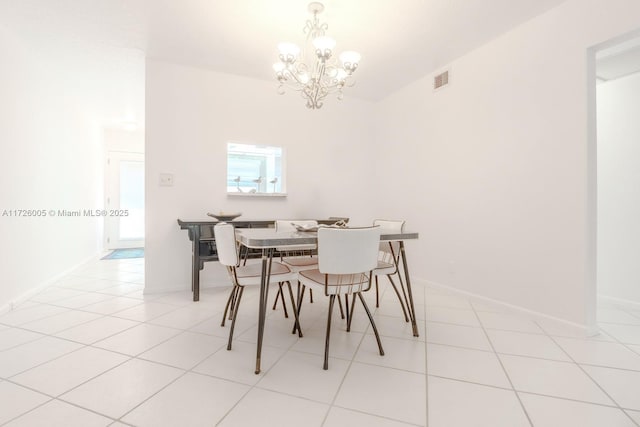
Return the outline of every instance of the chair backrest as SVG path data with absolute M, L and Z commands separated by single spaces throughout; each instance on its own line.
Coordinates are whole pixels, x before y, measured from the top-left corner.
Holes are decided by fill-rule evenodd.
M 373 223 L 374 226 L 379 226 L 381 230 L 381 234 L 390 233 L 399 233 L 404 231 L 405 220 L 386 220 L 376 219 Z M 380 250 L 386 252 L 390 252 L 393 248 L 393 252 L 397 255 L 399 248 L 399 242 L 380 242 Z
M 378 250 L 380 235 L 380 227 L 350 228 L 337 228 L 323 227 L 318 230 L 318 265 L 320 273 L 329 274 L 351 274 L 368 272 L 376 268 L 378 259 Z
M 238 252 L 236 242 L 234 225 L 227 223 L 219 223 L 214 226 L 214 233 L 218 257 L 220 263 L 226 266 L 233 267 L 238 266 L 239 262 Z
M 298 225 L 306 227 L 313 227 L 318 225 L 318 222 L 315 220 L 275 220 L 275 231 L 296 231 L 295 225 Z
M 388 220 L 376 219 L 373 223 L 374 226 L 380 226 L 383 235 L 385 231 L 394 232 L 401 232 L 404 230 L 405 220 Z

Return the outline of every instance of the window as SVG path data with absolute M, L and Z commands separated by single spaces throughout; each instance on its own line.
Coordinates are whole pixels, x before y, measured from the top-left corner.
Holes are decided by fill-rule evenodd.
M 227 193 L 232 194 L 259 195 L 285 195 L 285 186 L 283 170 L 283 151 L 281 147 L 237 143 L 230 141 L 227 145 Z

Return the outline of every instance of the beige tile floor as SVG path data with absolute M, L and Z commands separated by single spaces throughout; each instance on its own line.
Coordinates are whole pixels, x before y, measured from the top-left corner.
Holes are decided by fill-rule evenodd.
M 144 295 L 144 260 L 99 260 L 80 268 L 0 318 L 0 425 L 5 426 L 285 426 L 568 426 L 640 426 L 640 309 L 601 303 L 599 309 L 601 334 L 585 339 L 559 323 L 531 319 L 499 307 L 436 289 L 418 287 L 414 289 L 420 337 L 414 338 L 402 317 L 393 292 L 384 287 L 381 306 L 374 314 L 383 339 L 385 357 L 379 357 L 372 332 L 361 307 L 357 307 L 351 333 L 346 333 L 342 319 L 334 318 L 329 371 L 321 370 L 327 305 L 323 295 L 317 295 L 313 304 L 305 302 L 301 319 L 305 336 L 301 339 L 291 333 L 292 320 L 284 318 L 281 308 L 268 314 L 261 375 L 253 374 L 256 336 L 257 289 L 247 289 L 243 298 L 232 351 L 226 351 L 227 328 L 219 325 L 228 289 L 204 289 L 200 302 L 192 303 L 190 292 Z M 373 309 L 372 293 L 367 297 Z

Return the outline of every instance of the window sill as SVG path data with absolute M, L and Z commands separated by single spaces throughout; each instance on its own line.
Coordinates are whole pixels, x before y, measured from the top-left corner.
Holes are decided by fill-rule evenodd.
M 282 198 L 287 197 L 287 193 L 257 193 L 259 192 L 253 193 L 246 193 L 232 192 L 228 192 L 227 195 L 229 197 L 280 197 Z

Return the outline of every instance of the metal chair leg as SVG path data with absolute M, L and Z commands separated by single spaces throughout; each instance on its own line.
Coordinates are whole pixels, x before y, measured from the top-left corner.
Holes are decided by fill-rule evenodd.
M 272 310 L 276 310 L 278 300 L 281 294 L 282 290 L 280 283 L 279 286 L 280 287 L 277 293 L 276 292 L 276 296 L 274 299 L 274 303 L 272 307 Z
M 298 291 L 297 312 L 298 318 L 300 317 L 300 313 L 304 297 L 304 293 L 306 289 L 306 286 L 302 285 L 298 281 Z M 297 331 L 297 326 L 295 323 L 291 334 L 295 334 Z M 302 289 L 300 291 L 300 287 L 301 285 Z
M 244 255 L 241 254 L 241 256 L 243 260 L 243 266 L 245 266 L 247 262 L 249 252 L 249 248 L 245 248 Z M 245 246 L 241 246 L 241 251 L 239 252 L 242 252 L 242 247 L 244 247 Z
M 326 332 L 325 346 L 324 361 L 323 369 L 326 370 L 328 369 L 328 357 L 329 351 L 330 333 L 332 316 L 332 312 L 336 296 L 334 293 L 330 297 L 329 303 L 328 316 Z
M 404 316 L 406 322 L 409 322 L 409 318 L 406 309 L 403 299 L 399 291 L 398 290 L 396 285 L 392 278 L 392 275 L 387 275 L 388 279 L 392 285 L 395 292 L 401 305 L 401 306 Z
M 279 284 L 278 282 L 279 289 L 276 295 L 272 309 L 273 310 L 275 310 L 277 305 L 278 299 L 280 298 L 282 302 L 284 313 L 285 318 L 288 318 L 288 313 L 282 287 L 282 282 L 280 282 Z
M 240 303 L 244 288 L 239 286 L 239 290 L 237 298 L 236 305 L 235 309 L 233 313 L 233 317 L 230 329 L 229 338 L 228 343 L 227 350 L 231 350 L 232 346 L 233 333 L 234 331 L 236 321 Z
M 341 319 L 345 319 L 345 316 L 341 300 L 341 298 L 338 298 L 338 304 L 340 311 Z
M 409 300 L 402 276 L 399 263 L 401 254 L 395 255 L 394 253 L 394 261 L 396 268 L 396 272 L 388 275 L 387 276 L 394 287 L 394 288 L 402 306 L 404 315 L 407 322 L 411 320 L 408 318 L 413 318 L 413 313 L 408 313 L 411 315 L 407 316 L 407 311 L 410 311 L 413 306 L 409 301 Z M 392 278 L 393 274 L 397 274 L 400 287 L 402 294 L 403 298 L 401 298 L 400 294 L 396 287 Z M 406 261 L 403 257 L 403 262 Z M 402 250 L 402 244 L 401 247 Z
M 350 317 L 350 310 L 349 305 L 348 294 L 346 294 L 344 295 L 345 303 L 345 309 L 347 325 L 348 326 L 347 331 L 349 331 L 349 326 L 351 322 Z
M 402 289 L 402 294 L 404 298 L 405 307 L 406 307 L 408 311 L 410 306 L 409 303 L 409 299 L 407 295 L 406 288 L 399 269 L 398 269 L 396 273 L 398 277 L 401 291 Z
M 315 302 L 313 300 L 313 294 L 312 289 L 309 289 L 310 303 L 311 303 Z
M 380 307 L 379 306 L 379 290 L 378 277 L 376 274 L 375 279 L 376 299 L 376 308 Z
M 378 346 L 380 355 L 382 356 L 384 355 L 384 351 L 381 342 L 378 331 L 372 316 L 366 303 L 360 292 L 357 292 L 358 296 L 363 305 L 371 324 L 374 331 Z
M 231 301 L 229 312 L 228 320 L 232 320 L 234 310 L 235 310 L 238 293 L 238 291 L 237 287 L 236 287 L 233 292 L 233 295 Z
M 236 299 L 235 298 L 235 294 L 237 291 L 236 286 L 233 286 L 229 295 L 225 308 L 221 324 L 221 327 L 224 327 L 227 316 L 229 309 L 233 310 L 234 309 L 230 306 L 232 305 L 232 300 Z
M 291 301 L 293 307 L 293 311 L 295 319 L 294 326 L 294 334 L 295 332 L 296 327 L 297 328 L 298 334 L 299 337 L 303 337 L 301 330 L 298 313 L 298 310 L 295 302 L 293 293 L 290 282 L 287 282 L 289 292 Z
M 355 294 L 352 294 L 351 310 L 348 316 L 347 325 L 347 332 L 350 332 L 351 326 L 351 322 L 353 318 L 353 315 L 355 307 Z M 345 298 L 348 298 L 348 296 L 345 296 Z

